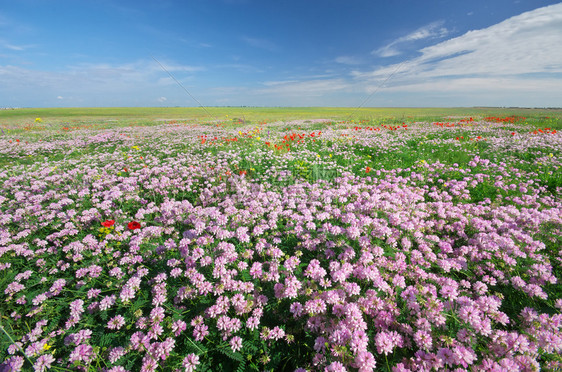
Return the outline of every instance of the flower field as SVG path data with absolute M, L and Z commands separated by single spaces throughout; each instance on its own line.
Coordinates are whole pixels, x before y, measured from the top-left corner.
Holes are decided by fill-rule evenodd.
M 511 371 L 559 370 L 562 365 L 562 135 L 550 121 L 530 126 L 523 117 L 449 118 L 425 122 L 395 120 L 262 122 L 256 123 L 167 121 L 158 125 L 105 128 L 75 125 L 39 133 L 4 133 L 0 140 L 0 371 L 367 371 L 421 371 L 440 370 Z

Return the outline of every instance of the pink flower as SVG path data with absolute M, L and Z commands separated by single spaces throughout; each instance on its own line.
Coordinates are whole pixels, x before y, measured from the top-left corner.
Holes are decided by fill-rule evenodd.
M 259 325 L 260 321 L 259 318 L 253 316 L 247 319 L 246 326 L 247 328 L 252 330 L 256 329 Z
M 402 336 L 395 331 L 387 332 L 382 331 L 377 334 L 375 338 L 375 343 L 377 347 L 377 352 L 380 354 L 384 353 L 386 355 L 392 353 L 393 349 L 397 346 L 401 347 L 403 343 Z
M 115 347 L 111 349 L 109 353 L 109 360 L 111 363 L 115 363 L 117 361 L 128 352 L 122 347 Z
M 83 304 L 84 306 L 84 301 L 80 299 L 79 299 L 70 303 L 70 311 L 71 317 L 74 317 L 79 318 L 80 316 L 84 311 Z
M 93 348 L 91 345 L 85 344 L 81 344 L 76 347 L 71 353 L 69 357 L 69 363 L 73 363 L 76 361 L 81 361 L 87 363 L 93 358 Z
M 198 355 L 192 353 L 192 354 L 187 355 L 183 360 L 182 365 L 185 369 L 184 372 L 192 372 L 196 370 L 196 366 L 200 364 L 199 360 L 199 356 L 196 356 Z
M 193 337 L 194 337 L 196 341 L 201 341 L 209 334 L 208 327 L 208 326 L 203 323 L 196 326 L 193 331 Z
M 229 343 L 233 352 L 236 352 L 242 348 L 242 341 L 241 337 L 237 336 L 234 336 L 230 341 Z
M 35 372 L 42 372 L 46 370 L 51 368 L 51 364 L 55 361 L 55 358 L 50 354 L 46 354 L 42 355 L 38 358 L 33 366 Z
M 321 299 L 313 299 L 315 300 L 310 300 L 306 302 L 304 307 L 306 312 L 310 314 L 311 315 L 315 315 L 323 313 L 326 311 L 326 306 L 325 302 Z
M 290 305 L 290 311 L 293 315 L 294 318 L 298 318 L 299 317 L 303 314 L 303 309 L 304 311 L 302 304 L 299 303 L 299 302 L 295 302 Z
M 110 329 L 119 329 L 125 324 L 125 320 L 123 316 L 119 315 L 118 315 L 113 318 L 107 323 L 107 327 Z
M 347 370 L 343 364 L 341 362 L 335 361 L 326 367 L 325 371 L 328 372 L 347 372 Z
M 355 358 L 355 365 L 357 369 L 358 367 L 359 372 L 369 372 L 373 371 L 376 365 L 376 361 L 374 357 L 370 352 L 366 351 L 362 351 L 357 354 Z
M 278 340 L 284 337 L 285 335 L 285 331 L 281 328 L 277 326 L 271 330 L 269 335 L 270 339 Z
M 421 349 L 427 350 L 431 350 L 432 348 L 432 339 L 431 335 L 427 332 L 423 330 L 418 330 L 414 335 L 414 342 L 415 340 L 417 346 Z
M 176 337 L 180 335 L 186 328 L 186 323 L 182 320 L 178 320 L 174 322 L 173 322 L 171 327 L 172 331 Z

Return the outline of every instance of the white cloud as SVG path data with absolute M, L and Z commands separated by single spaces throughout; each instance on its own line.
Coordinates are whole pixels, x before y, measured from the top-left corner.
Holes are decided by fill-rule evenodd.
M 399 67 L 399 71 L 388 81 L 388 90 L 409 92 L 466 90 L 497 94 L 507 97 L 519 93 L 521 97 L 539 93 L 548 102 L 547 106 L 560 106 L 562 98 L 562 49 L 559 44 L 562 39 L 562 3 L 523 13 L 487 28 L 470 31 L 461 36 L 453 38 L 419 50 L 421 56 L 396 64 L 378 68 L 370 72 L 356 71 L 352 73 L 357 82 L 367 82 L 376 87 Z
M 16 51 L 18 52 L 27 50 L 36 46 L 37 45 L 31 44 L 29 44 L 21 45 L 10 42 L 4 39 L 0 39 L 0 48 L 7 49 L 12 51 Z
M 419 57 L 407 59 L 398 64 L 375 66 L 370 69 L 358 67 L 368 58 L 341 55 L 329 62 L 342 64 L 338 68 L 321 75 L 318 69 L 301 70 L 274 71 L 271 66 L 255 66 L 240 64 L 220 64 L 212 62 L 205 66 L 186 65 L 163 59 L 161 64 L 207 106 L 223 102 L 245 105 L 358 105 L 380 86 L 380 91 L 366 104 L 404 106 L 469 106 L 473 105 L 540 106 L 560 106 L 562 101 L 562 49 L 559 45 L 562 38 L 562 3 L 520 14 L 487 28 L 469 31 L 460 36 L 442 41 L 448 32 L 440 22 L 427 25 L 397 39 L 373 53 L 379 55 L 396 55 L 406 48 L 424 42 L 425 47 L 418 49 Z M 0 102 L 7 106 L 108 105 L 146 105 L 157 101 L 170 106 L 195 104 L 154 60 L 145 59 L 122 64 L 79 64 L 57 71 L 38 70 L 23 64 L 0 65 Z M 245 43 L 257 48 L 278 48 L 264 39 L 246 38 Z M 265 76 L 266 71 L 271 79 L 260 83 L 251 80 L 253 76 Z M 340 74 L 346 64 L 355 70 L 347 75 Z M 199 72 L 214 71 L 205 75 L 207 83 L 202 85 Z M 310 75 L 304 76 L 302 71 L 309 71 Z
M 348 65 L 357 65 L 363 63 L 363 61 L 359 58 L 351 56 L 340 56 L 335 59 L 335 61 L 336 63 Z
M 437 21 L 422 27 L 406 35 L 399 38 L 384 46 L 373 51 L 371 54 L 381 57 L 389 57 L 398 55 L 402 53 L 399 47 L 401 44 L 426 39 L 432 39 L 445 37 L 449 32 L 443 25 L 443 21 Z
M 183 100 L 183 94 L 179 89 L 176 82 L 152 60 L 140 60 L 135 62 L 120 64 L 80 64 L 69 66 L 60 71 L 50 71 L 38 70 L 10 65 L 0 65 L 0 80 L 3 88 L 0 92 L 0 101 L 19 106 L 28 106 L 31 99 L 34 105 L 46 106 L 59 104 L 64 96 L 64 102 L 78 105 L 88 101 L 95 105 L 107 105 L 122 104 L 127 101 L 129 105 L 146 104 L 154 100 L 154 93 L 158 92 L 163 96 L 175 96 Z M 174 75 L 178 80 L 183 81 L 198 71 L 203 71 L 201 67 L 170 63 L 166 67 L 168 71 L 173 71 Z
M 21 46 L 5 43 L 7 44 L 3 44 L 4 48 L 9 49 L 15 51 L 22 51 L 26 49 L 25 46 Z
M 396 56 L 401 54 L 401 53 L 393 44 L 389 44 L 376 50 L 371 53 L 380 57 L 391 57 Z

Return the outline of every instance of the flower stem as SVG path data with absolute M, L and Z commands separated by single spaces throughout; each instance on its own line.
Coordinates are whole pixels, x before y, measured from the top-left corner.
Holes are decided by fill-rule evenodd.
M 7 336 L 11 343 L 17 347 L 18 349 L 28 361 L 32 366 L 33 364 L 33 363 L 28 357 L 25 353 L 21 346 L 16 343 L 11 336 L 5 329 L 2 324 L 1 319 L 0 320 L 0 328 L 5 335 Z

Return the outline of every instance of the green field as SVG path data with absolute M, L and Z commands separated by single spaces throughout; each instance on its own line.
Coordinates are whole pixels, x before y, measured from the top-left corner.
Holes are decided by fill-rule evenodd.
M 1 129 L 20 130 L 25 128 L 29 130 L 60 129 L 65 126 L 88 125 L 105 127 L 114 126 L 142 126 L 159 124 L 163 121 L 230 121 L 242 118 L 246 123 L 280 121 L 300 119 L 328 119 L 336 121 L 345 120 L 371 120 L 385 118 L 407 121 L 417 120 L 421 121 L 442 120 L 447 117 L 471 117 L 480 118 L 492 116 L 522 116 L 527 118 L 530 123 L 540 120 L 542 126 L 546 117 L 553 128 L 560 128 L 562 124 L 562 109 L 487 108 L 374 108 L 328 107 L 210 107 L 104 107 L 102 108 L 27 108 L 8 110 L 0 110 L 0 125 Z M 42 119 L 42 123 L 34 122 L 37 117 Z
M 330 108 L 120 108 L 0 110 L 0 371 L 56 370 L 97 372 L 172 371 L 409 371 L 432 370 L 560 371 L 562 367 L 562 140 L 561 110 L 476 108 Z

